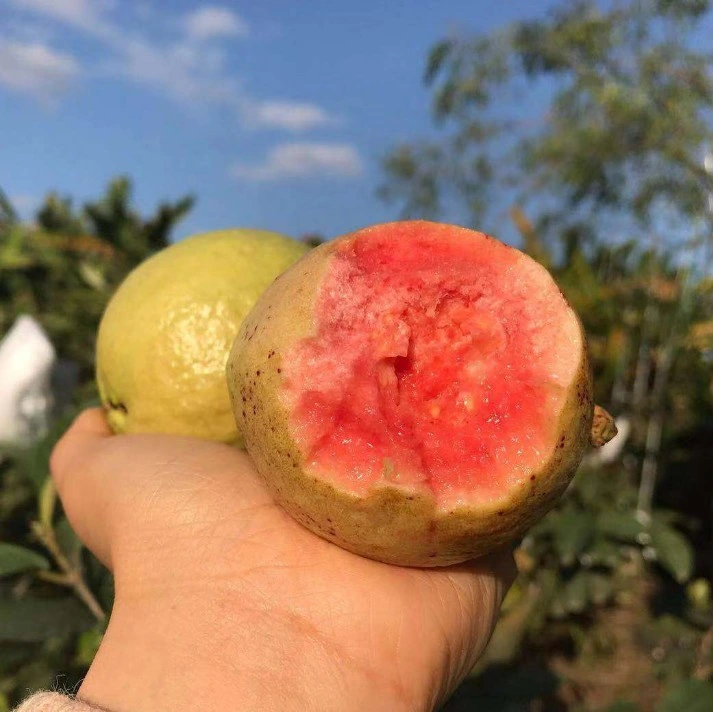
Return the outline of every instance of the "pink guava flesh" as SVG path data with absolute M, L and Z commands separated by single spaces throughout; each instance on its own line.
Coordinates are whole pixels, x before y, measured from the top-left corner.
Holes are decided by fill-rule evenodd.
M 314 336 L 297 342 L 283 359 L 284 390 L 281 397 L 289 412 L 291 432 L 304 456 L 305 472 L 361 496 L 381 484 L 431 490 L 439 508 L 496 499 L 518 482 L 533 478 L 557 447 L 558 418 L 581 360 L 582 339 L 577 320 L 546 270 L 518 252 L 481 233 L 468 232 L 468 238 L 408 223 L 365 230 L 343 245 L 331 259 L 320 289 L 314 316 Z

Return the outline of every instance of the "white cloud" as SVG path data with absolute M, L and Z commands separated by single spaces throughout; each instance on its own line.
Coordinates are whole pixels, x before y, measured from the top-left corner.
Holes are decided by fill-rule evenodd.
M 178 44 L 162 47 L 153 46 L 140 38 L 126 38 L 122 43 L 120 57 L 106 64 L 103 71 L 111 75 L 125 77 L 134 82 L 152 87 L 180 101 L 236 106 L 239 100 L 238 86 L 223 69 L 224 55 L 218 48 L 197 48 L 188 44 Z
M 257 128 L 272 128 L 298 132 L 336 123 L 336 119 L 320 106 L 306 102 L 276 99 L 260 100 L 248 95 L 228 69 L 222 40 L 246 35 L 249 29 L 247 23 L 230 9 L 217 5 L 204 5 L 183 16 L 173 28 L 181 28 L 173 41 L 156 41 L 149 32 L 127 32 L 109 15 L 117 0 L 5 0 L 17 8 L 28 12 L 39 19 L 69 26 L 97 40 L 106 52 L 85 74 L 86 78 L 118 77 L 149 87 L 174 99 L 192 105 L 222 106 L 232 111 L 245 125 Z M 50 102 L 56 102 L 66 88 L 68 80 L 79 75 L 77 64 L 70 56 L 54 53 L 57 64 L 57 86 L 47 78 L 49 71 L 36 56 L 34 70 L 38 75 L 33 79 L 33 67 L 26 58 L 21 79 L 27 92 L 40 99 L 47 93 Z M 10 63 L 9 67 L 0 67 L 0 82 L 10 87 L 10 74 L 16 84 L 19 80 L 17 67 Z M 49 45 L 35 40 L 29 44 L 34 47 L 44 46 L 50 52 Z M 17 40 L 6 44 L 20 44 Z
M 269 151 L 264 162 L 252 165 L 237 163 L 231 169 L 232 175 L 239 179 L 254 181 L 270 181 L 309 176 L 358 177 L 363 171 L 362 162 L 355 148 L 346 143 L 294 142 L 277 145 Z
M 19 9 L 28 11 L 32 13 L 56 20 L 93 34 L 102 36 L 111 31 L 104 17 L 105 13 L 115 5 L 111 0 L 9 0 L 10 3 Z
M 260 102 L 255 102 L 246 109 L 246 117 L 249 124 L 259 127 L 279 128 L 294 132 L 297 132 L 335 123 L 335 119 L 319 106 L 310 103 L 282 100 L 269 100 Z
M 227 70 L 225 50 L 219 45 L 183 39 L 173 44 L 161 46 L 138 36 L 122 36 L 120 41 L 111 41 L 117 52 L 116 59 L 104 65 L 104 71 L 108 74 L 127 78 L 137 83 L 153 87 L 180 101 L 191 103 L 223 106 L 232 110 L 246 125 L 256 128 L 275 128 L 297 133 L 338 122 L 325 109 L 313 103 L 285 100 L 257 100 L 247 95 L 238 82 Z
M 219 37 L 247 36 L 249 29 L 248 24 L 238 15 L 228 8 L 216 6 L 204 6 L 188 14 L 183 21 L 188 36 L 200 40 L 204 40 Z
M 29 95 L 49 105 L 54 104 L 80 74 L 80 67 L 74 58 L 68 54 L 56 51 L 47 45 L 39 42 L 24 42 L 0 39 L 0 84 L 12 90 Z

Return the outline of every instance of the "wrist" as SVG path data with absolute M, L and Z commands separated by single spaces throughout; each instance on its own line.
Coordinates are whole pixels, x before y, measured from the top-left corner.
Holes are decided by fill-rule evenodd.
M 308 710 L 338 712 L 385 709 L 408 712 L 431 709 L 429 690 L 415 690 L 392 679 L 389 673 L 354 659 L 334 641 L 326 639 L 312 624 L 295 616 L 273 615 L 267 606 L 250 607 L 239 593 L 222 601 L 168 601 L 163 606 L 135 604 L 125 605 L 117 601 L 105 638 L 79 692 L 80 699 L 115 712 L 196 712 L 219 709 L 292 712 Z

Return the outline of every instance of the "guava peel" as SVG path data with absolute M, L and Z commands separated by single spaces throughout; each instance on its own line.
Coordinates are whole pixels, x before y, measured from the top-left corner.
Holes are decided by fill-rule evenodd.
M 428 567 L 458 563 L 484 554 L 512 541 L 542 516 L 566 488 L 590 442 L 594 413 L 591 376 L 582 326 L 545 269 L 520 252 L 484 234 L 449 225 L 415 220 L 369 227 L 320 246 L 273 282 L 244 321 L 228 362 L 227 375 L 236 421 L 257 468 L 281 505 L 308 529 L 348 550 L 387 563 Z
M 242 321 L 260 295 L 276 276 L 308 251 L 307 246 L 280 234 L 263 230 L 229 229 L 192 236 L 165 248 L 141 263 L 129 274 L 112 296 L 102 317 L 97 337 L 96 360 L 97 385 L 110 427 L 117 433 L 163 433 L 188 436 L 239 444 L 241 440 L 235 425 L 225 379 L 225 367 L 229 352 Z

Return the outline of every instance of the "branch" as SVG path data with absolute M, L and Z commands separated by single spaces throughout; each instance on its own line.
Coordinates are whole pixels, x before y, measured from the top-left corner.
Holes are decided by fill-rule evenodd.
M 32 526 L 33 532 L 51 554 L 62 573 L 51 576 L 47 573 L 43 577 L 55 583 L 71 587 L 99 622 L 105 622 L 106 614 L 98 601 L 89 588 L 78 565 L 73 565 L 65 555 L 61 549 L 55 535 L 54 529 L 39 522 L 34 522 Z

